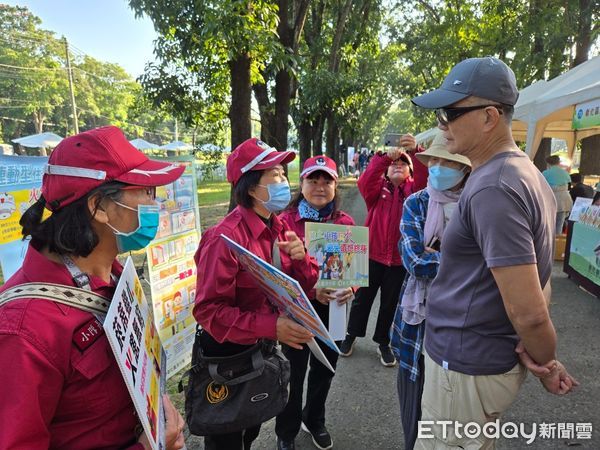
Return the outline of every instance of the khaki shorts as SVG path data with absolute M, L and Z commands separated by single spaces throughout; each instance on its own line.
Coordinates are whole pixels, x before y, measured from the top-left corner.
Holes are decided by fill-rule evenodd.
M 487 438 L 482 433 L 478 436 L 467 437 L 461 427 L 454 427 L 455 421 L 463 426 L 470 422 L 476 422 L 481 428 L 488 422 L 496 420 L 513 402 L 526 377 L 527 371 L 522 365 L 518 364 L 511 370 L 503 374 L 474 376 L 444 369 L 436 363 L 425 352 L 425 377 L 422 401 L 422 415 L 421 422 L 433 420 L 434 424 L 421 423 L 418 437 L 414 448 L 420 450 L 463 449 L 473 450 L 478 449 L 494 449 L 495 440 Z M 435 424 L 436 421 L 452 421 L 445 426 Z

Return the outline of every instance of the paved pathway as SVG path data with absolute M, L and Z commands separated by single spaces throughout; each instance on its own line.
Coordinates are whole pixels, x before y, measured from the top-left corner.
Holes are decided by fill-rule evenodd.
M 600 450 L 600 338 L 600 300 L 581 290 L 562 273 L 561 265 L 555 263 L 553 275 L 552 317 L 559 337 L 559 358 L 579 380 L 582 386 L 574 393 L 560 398 L 546 393 L 539 382 L 530 376 L 522 389 L 516 402 L 503 418 L 504 422 L 525 423 L 528 433 L 532 423 L 593 423 L 592 440 L 562 439 L 537 439 L 529 447 L 524 440 L 501 440 L 497 446 L 500 450 L 517 449 L 561 449 L 569 447 Z M 376 353 L 376 345 L 370 338 L 373 332 L 377 306 L 376 301 L 367 332 L 367 338 L 358 340 L 351 358 L 340 358 L 328 401 L 327 424 L 334 440 L 334 448 L 342 450 L 403 449 L 403 443 L 396 390 L 396 368 L 385 368 L 379 363 Z M 342 208 L 351 214 L 359 224 L 364 222 L 365 212 L 364 203 L 356 191 L 347 191 Z M 264 425 L 253 449 L 276 449 L 273 419 Z M 315 448 L 306 434 L 301 431 L 296 441 L 298 450 Z M 190 437 L 187 444 L 189 449 L 202 449 L 201 439 Z

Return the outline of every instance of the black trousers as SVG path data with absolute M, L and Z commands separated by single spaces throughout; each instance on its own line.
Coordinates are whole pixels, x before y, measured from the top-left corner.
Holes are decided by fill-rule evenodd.
M 369 286 L 360 288 L 356 293 L 351 309 L 348 323 L 347 334 L 356 337 L 364 337 L 366 333 L 367 323 L 373 303 L 379 289 L 381 288 L 380 307 L 373 339 L 377 343 L 381 345 L 389 345 L 390 339 L 390 331 L 398 301 L 401 288 L 405 277 L 406 271 L 403 266 L 387 266 L 369 258 Z
M 239 432 L 217 435 L 212 435 L 204 437 L 205 450 L 249 450 L 253 441 L 258 437 L 260 431 L 261 425 L 256 426 Z
M 204 436 L 205 450 L 249 450 L 253 441 L 258 437 L 260 431 L 261 425 L 259 425 L 237 432 L 215 435 Z M 200 340 L 200 344 L 205 355 L 210 356 L 230 356 L 247 350 L 250 346 L 231 343 L 230 342 L 220 343 L 203 330 L 199 332 L 196 338 Z
M 283 352 L 290 362 L 291 369 L 290 380 L 290 394 L 288 402 L 284 410 L 277 416 L 275 430 L 277 436 L 283 440 L 289 441 L 294 439 L 298 433 L 302 422 L 311 430 L 325 424 L 325 405 L 334 374 L 319 361 L 312 353 L 306 344 L 301 351 L 287 346 L 283 346 Z M 318 339 L 315 339 L 321 349 L 333 368 L 336 368 L 338 354 Z M 313 301 L 312 303 L 317 313 L 325 325 L 329 325 L 329 306 Z M 310 368 L 308 375 L 306 402 L 304 408 L 302 407 L 304 382 L 309 360 Z
M 397 386 L 400 408 L 401 422 L 404 434 L 405 450 L 412 450 L 415 444 L 418 432 L 418 422 L 421 418 L 421 401 L 423 392 L 424 380 L 424 356 L 421 354 L 419 358 L 419 374 L 414 382 L 410 380 L 410 372 L 401 368 L 398 369 L 397 380 Z

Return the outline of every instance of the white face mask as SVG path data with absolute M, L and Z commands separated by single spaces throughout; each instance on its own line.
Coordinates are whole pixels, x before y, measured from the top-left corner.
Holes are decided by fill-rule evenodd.
M 279 183 L 273 183 L 266 185 L 257 185 L 267 189 L 269 197 L 268 201 L 262 201 L 264 206 L 269 212 L 274 213 L 284 210 L 288 205 L 291 199 L 291 192 L 289 184 L 286 182 L 281 182 Z

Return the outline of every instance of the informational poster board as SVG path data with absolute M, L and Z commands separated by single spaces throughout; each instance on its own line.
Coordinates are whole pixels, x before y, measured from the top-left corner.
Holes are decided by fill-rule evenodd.
M 23 214 L 31 205 L 37 201 L 40 195 L 44 167 L 48 161 L 48 157 L 22 156 L 12 156 L 0 155 L 0 264 L 4 280 L 10 278 L 22 265 L 29 241 L 23 241 L 19 222 Z
M 200 233 L 200 221 L 198 210 L 197 190 L 193 157 L 173 157 L 165 160 L 186 165 L 186 169 L 182 176 L 173 183 L 157 188 L 157 201 L 160 206 L 159 230 L 156 237 L 146 249 L 153 310 L 157 328 L 167 355 L 167 378 L 175 374 L 190 362 L 196 323 L 191 311 L 194 305 L 196 284 L 196 268 L 193 257 L 198 245 Z
M 118 284 L 104 323 L 104 329 L 134 404 L 139 419 L 154 450 L 165 449 L 165 423 L 162 399 L 162 395 L 165 391 L 166 373 L 166 356 L 153 321 L 153 314 L 144 294 L 131 257 L 128 257 Z
M 596 285 L 600 285 L 600 206 L 590 206 L 579 214 L 579 221 L 574 223 L 570 245 L 569 266 L 591 282 Z
M 226 236 L 222 234 L 221 235 L 240 263 L 255 280 L 270 301 L 278 310 L 302 325 L 333 350 L 339 354 L 339 350 L 335 343 L 297 281 L 252 253 Z M 334 373 L 333 369 L 314 340 L 307 345 L 320 361 Z
M 588 102 L 576 105 L 572 122 L 572 129 L 581 129 L 594 127 L 600 125 L 600 98 L 598 98 Z
M 369 285 L 369 265 L 368 261 L 369 253 L 369 232 L 368 227 L 327 224 L 312 222 L 305 222 L 305 241 L 308 252 L 317 260 L 320 269 L 319 278 L 316 287 L 325 288 L 365 287 Z

